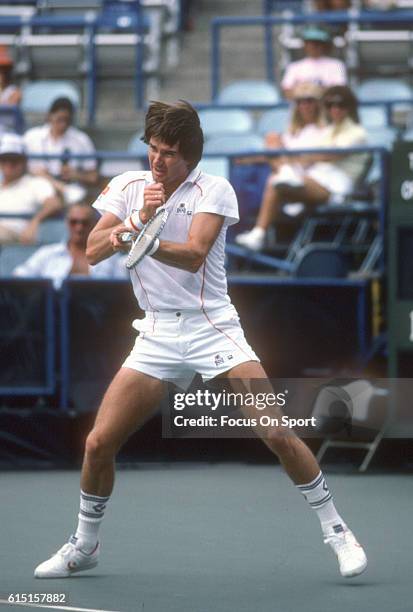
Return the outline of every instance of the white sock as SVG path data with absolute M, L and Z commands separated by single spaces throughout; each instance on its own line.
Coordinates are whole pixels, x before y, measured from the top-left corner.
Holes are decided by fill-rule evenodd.
M 80 508 L 78 516 L 78 526 L 75 535 L 81 548 L 86 552 L 90 552 L 96 547 L 98 540 L 98 531 L 104 516 L 104 513 L 109 497 L 101 497 L 81 491 L 80 498 Z
M 320 521 L 323 532 L 331 531 L 334 526 L 342 525 L 344 529 L 345 524 L 343 520 L 336 510 L 333 499 L 326 482 L 323 473 L 320 471 L 316 478 L 307 484 L 297 485 L 297 487 L 317 514 Z

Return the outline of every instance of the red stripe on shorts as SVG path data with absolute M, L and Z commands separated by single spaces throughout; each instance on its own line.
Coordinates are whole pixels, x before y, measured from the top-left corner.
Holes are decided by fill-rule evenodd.
M 228 339 L 242 352 L 251 360 L 252 358 L 240 345 L 224 331 L 218 328 L 210 319 L 208 315 L 205 310 L 204 303 L 203 295 L 205 283 L 206 267 L 206 259 L 204 263 L 203 276 L 200 299 L 201 297 L 201 309 L 204 315 L 209 323 L 215 330 L 223 335 Z

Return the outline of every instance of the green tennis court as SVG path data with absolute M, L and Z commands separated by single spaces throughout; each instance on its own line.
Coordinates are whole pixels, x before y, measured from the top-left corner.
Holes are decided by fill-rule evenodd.
M 363 575 L 350 581 L 341 578 L 332 552 L 322 542 L 318 520 L 279 467 L 233 464 L 142 464 L 133 469 L 120 471 L 102 530 L 102 556 L 97 568 L 65 580 L 37 580 L 33 578 L 33 568 L 62 545 L 75 527 L 78 504 L 78 472 L 7 472 L 1 474 L 2 503 L 0 509 L 2 532 L 0 593 L 2 602 L 11 594 L 62 593 L 65 597 L 61 609 L 117 610 L 123 612 L 270 612 L 361 611 L 406 612 L 413 607 L 413 590 L 411 576 L 411 479 L 404 475 L 329 475 L 328 480 L 338 507 L 364 546 L 369 557 L 369 567 Z M 0 604 L 0 610 L 25 610 L 28 606 L 9 604 Z

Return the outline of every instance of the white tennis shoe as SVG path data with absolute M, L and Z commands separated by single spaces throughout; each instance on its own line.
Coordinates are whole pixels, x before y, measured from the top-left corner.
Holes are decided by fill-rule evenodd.
M 235 242 L 240 245 L 253 251 L 259 251 L 263 249 L 265 245 L 266 238 L 266 234 L 265 230 L 259 227 L 254 227 L 252 230 L 238 234 L 235 238 Z
M 336 555 L 339 563 L 340 574 L 344 577 L 353 577 L 362 573 L 367 568 L 367 558 L 363 549 L 356 539 L 353 533 L 346 526 L 340 525 L 336 525 L 331 528 L 327 534 L 324 534 L 324 542 L 330 546 Z
M 91 553 L 84 552 L 78 545 L 77 537 L 71 536 L 68 542 L 50 558 L 36 567 L 33 575 L 37 578 L 63 578 L 68 577 L 74 573 L 91 569 L 97 565 L 100 549 L 99 542 Z

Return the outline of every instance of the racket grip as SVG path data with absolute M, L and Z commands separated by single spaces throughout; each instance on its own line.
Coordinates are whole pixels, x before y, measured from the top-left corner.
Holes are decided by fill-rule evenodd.
M 136 235 L 137 234 L 135 234 L 131 232 L 123 232 L 118 235 L 118 240 L 123 243 L 128 243 L 133 241 Z

